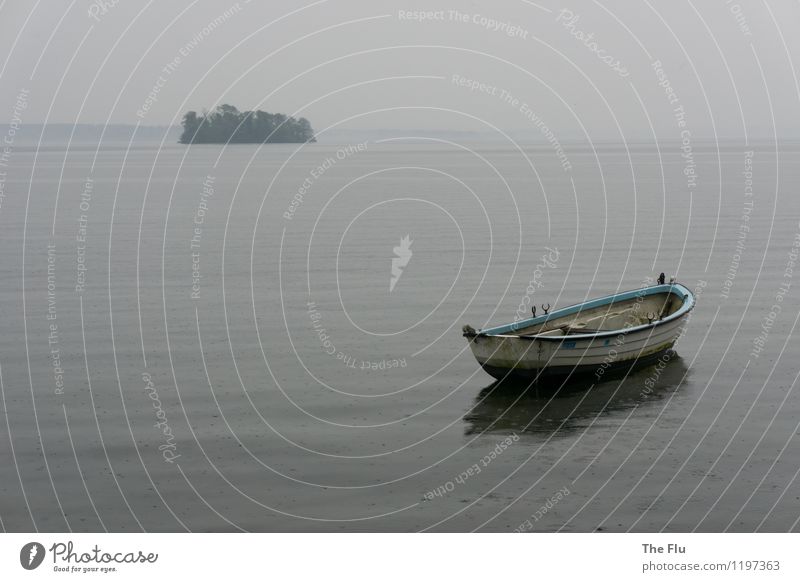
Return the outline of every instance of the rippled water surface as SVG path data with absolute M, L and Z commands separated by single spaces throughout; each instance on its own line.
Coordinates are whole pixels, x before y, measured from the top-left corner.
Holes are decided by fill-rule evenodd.
M 343 146 L 191 147 L 18 148 L 7 177 L 0 219 L 3 235 L 0 291 L 3 428 L 0 432 L 0 517 L 6 530 L 136 530 L 384 531 L 438 530 L 781 531 L 797 529 L 800 459 L 796 446 L 800 408 L 797 383 L 800 344 L 793 338 L 800 300 L 795 264 L 800 218 L 798 147 L 763 144 L 697 144 L 691 168 L 675 143 L 567 148 L 571 169 L 564 169 L 549 149 L 402 142 Z M 601 382 L 537 387 L 498 385 L 476 365 L 460 332 L 466 322 L 477 328 L 513 320 L 522 301 L 561 306 L 640 286 L 663 270 L 697 292 L 699 302 L 669 364 Z

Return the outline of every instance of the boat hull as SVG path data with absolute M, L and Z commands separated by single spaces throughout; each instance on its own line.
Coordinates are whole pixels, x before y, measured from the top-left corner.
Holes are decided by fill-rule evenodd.
M 588 364 L 549 366 L 541 368 L 522 368 L 518 367 L 508 368 L 496 367 L 490 364 L 480 364 L 484 371 L 498 380 L 521 380 L 530 381 L 565 378 L 576 379 L 594 376 L 598 381 L 605 378 L 652 365 L 669 354 L 674 354 L 672 350 L 673 342 L 657 352 L 630 359 L 610 362 L 606 365 Z

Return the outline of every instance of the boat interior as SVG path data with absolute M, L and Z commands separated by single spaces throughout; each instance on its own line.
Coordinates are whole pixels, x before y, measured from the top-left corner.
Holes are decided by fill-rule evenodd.
M 519 336 L 559 336 L 577 334 L 588 334 L 634 327 L 658 321 L 676 312 L 683 303 L 681 298 L 670 292 L 651 294 L 584 309 L 559 316 L 556 311 L 543 322 L 539 322 L 516 331 Z

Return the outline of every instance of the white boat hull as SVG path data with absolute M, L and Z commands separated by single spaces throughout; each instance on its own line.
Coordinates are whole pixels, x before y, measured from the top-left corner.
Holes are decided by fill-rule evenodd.
M 688 293 L 681 308 L 672 316 L 642 326 L 584 334 L 554 336 L 550 334 L 537 335 L 533 334 L 505 333 L 477 332 L 469 338 L 471 351 L 479 364 L 491 375 L 499 379 L 515 376 L 530 378 L 559 375 L 581 374 L 594 374 L 599 378 L 614 369 L 624 368 L 652 362 L 672 347 L 680 335 L 686 316 L 693 306 L 694 300 L 689 291 L 682 287 Z

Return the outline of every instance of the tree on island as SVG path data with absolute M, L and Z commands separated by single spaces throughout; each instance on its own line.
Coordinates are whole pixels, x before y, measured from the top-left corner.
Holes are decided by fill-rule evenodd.
M 308 120 L 304 118 L 295 119 L 280 113 L 273 114 L 263 111 L 252 111 L 240 112 L 232 105 L 222 104 L 211 112 L 206 112 L 201 116 L 192 110 L 185 114 L 182 121 L 183 131 L 178 142 L 183 144 L 202 143 L 303 143 L 316 141 L 313 130 Z

